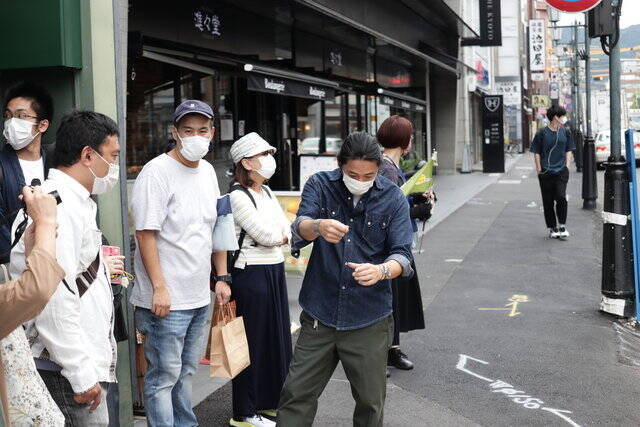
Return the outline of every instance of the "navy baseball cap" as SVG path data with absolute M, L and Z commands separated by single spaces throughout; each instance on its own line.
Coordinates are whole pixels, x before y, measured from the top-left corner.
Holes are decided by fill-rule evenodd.
M 211 107 L 206 103 L 202 101 L 198 100 L 186 100 L 181 103 L 176 109 L 174 113 L 174 123 L 176 123 L 183 117 L 188 114 L 200 114 L 210 119 L 213 119 L 213 112 Z

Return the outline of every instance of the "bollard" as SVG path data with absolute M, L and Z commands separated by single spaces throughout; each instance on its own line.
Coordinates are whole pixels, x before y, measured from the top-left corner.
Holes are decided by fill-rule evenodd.
M 605 180 L 604 207 L 603 216 L 604 220 L 603 239 L 602 293 L 605 297 L 620 299 L 634 298 L 633 250 L 632 252 L 631 225 L 628 219 L 630 212 L 629 175 L 628 177 L 627 163 L 623 161 L 606 163 Z
M 595 143 L 594 138 L 587 136 L 584 141 L 583 150 L 583 160 L 582 187 L 583 209 L 592 210 L 596 209 L 597 191 L 597 176 L 595 150 Z

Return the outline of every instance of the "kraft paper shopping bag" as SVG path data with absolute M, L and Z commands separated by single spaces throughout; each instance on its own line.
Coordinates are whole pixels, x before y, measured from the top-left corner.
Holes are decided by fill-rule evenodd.
M 210 376 L 222 378 L 233 378 L 249 366 L 250 362 L 249 349 L 242 317 L 235 317 L 235 301 L 221 306 L 216 306 L 214 316 L 214 324 L 212 328 L 211 339 L 210 368 Z

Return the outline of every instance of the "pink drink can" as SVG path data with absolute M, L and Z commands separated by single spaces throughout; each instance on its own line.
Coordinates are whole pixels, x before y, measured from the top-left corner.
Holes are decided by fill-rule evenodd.
M 102 251 L 103 257 L 112 256 L 116 256 L 120 255 L 120 248 L 116 246 L 111 246 L 103 245 L 102 247 Z M 121 284 L 121 276 L 119 275 L 112 275 L 110 276 L 111 280 L 111 284 Z

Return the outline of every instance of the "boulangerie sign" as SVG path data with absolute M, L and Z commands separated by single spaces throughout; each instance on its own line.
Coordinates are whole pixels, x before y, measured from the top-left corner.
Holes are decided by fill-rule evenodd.
M 256 91 L 305 98 L 321 100 L 332 99 L 336 96 L 334 89 L 320 85 L 287 79 L 266 75 L 254 73 L 247 73 L 248 90 Z

